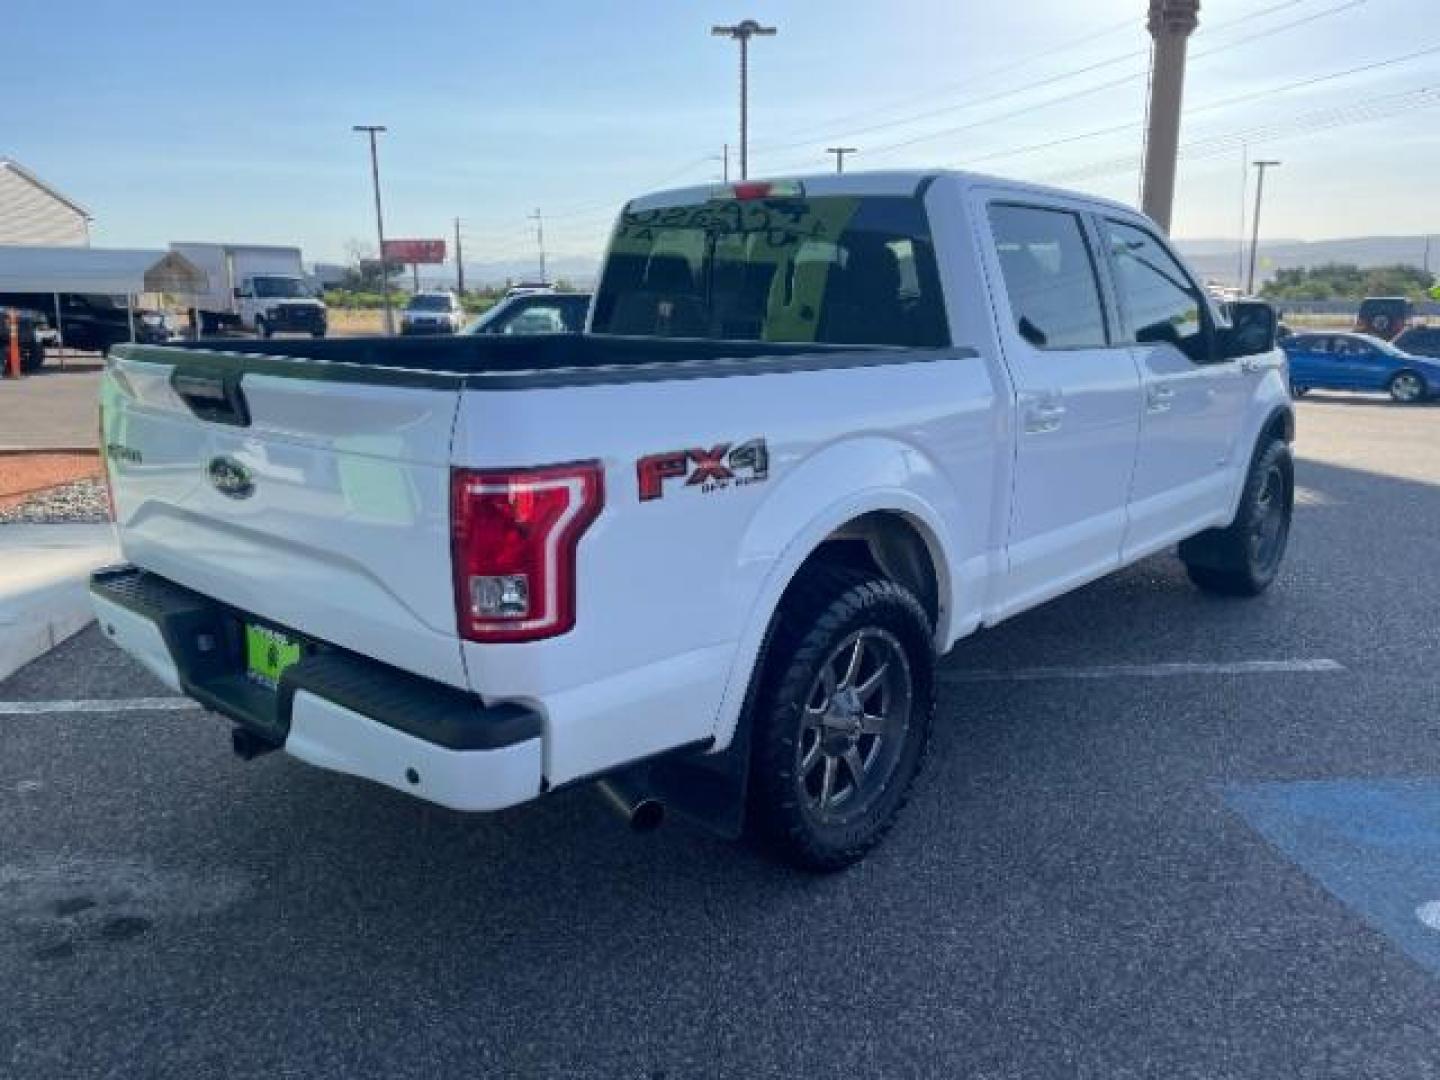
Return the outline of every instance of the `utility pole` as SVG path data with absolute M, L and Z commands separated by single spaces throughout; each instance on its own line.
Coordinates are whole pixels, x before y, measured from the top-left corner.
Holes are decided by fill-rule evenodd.
M 381 287 L 383 300 L 385 333 L 392 336 L 394 330 L 394 325 L 389 286 L 389 273 L 385 253 L 384 228 L 378 165 L 377 134 L 386 132 L 387 128 L 382 125 L 354 125 L 351 130 L 368 134 L 372 169 L 372 177 L 381 273 Z
M 538 207 L 534 213 L 528 216 L 536 222 L 538 251 L 539 257 L 540 281 L 544 283 L 549 283 L 546 274 L 546 260 L 544 243 L 543 222 L 541 211 Z
M 722 174 L 721 179 L 722 183 L 728 184 L 729 180 L 729 144 L 725 143 L 722 147 L 722 154 L 707 156 L 706 161 L 717 161 L 722 163 Z
M 461 235 L 461 221 L 457 216 L 454 220 L 455 251 L 457 275 L 457 292 L 462 299 L 465 292 L 463 258 Z
M 1142 186 L 1142 209 L 1167 233 L 1171 225 L 1187 43 L 1190 35 L 1198 25 L 1199 0 L 1149 0 L 1147 28 L 1152 38 L 1153 56 Z
M 1268 168 L 1278 166 L 1282 163 L 1277 160 L 1258 160 L 1253 163 L 1258 170 L 1255 203 L 1252 225 L 1252 238 L 1247 288 L 1247 295 L 1254 295 L 1260 219 L 1265 173 Z
M 712 36 L 725 37 L 738 41 L 740 48 L 740 133 L 739 156 L 740 180 L 748 179 L 748 50 L 750 39 L 756 36 L 776 36 L 777 28 L 763 26 L 753 19 L 747 19 L 739 23 L 728 26 L 720 25 L 712 26 Z
M 843 174 L 844 168 L 844 159 L 845 155 L 857 152 L 857 149 L 853 147 L 842 147 L 827 147 L 826 152 L 835 156 L 836 174 Z

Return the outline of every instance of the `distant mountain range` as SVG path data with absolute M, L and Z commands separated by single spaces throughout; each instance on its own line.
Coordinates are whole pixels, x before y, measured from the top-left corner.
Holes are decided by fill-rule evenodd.
M 1266 280 L 1280 268 L 1309 267 L 1333 263 L 1346 263 L 1366 267 L 1401 263 L 1419 266 L 1426 265 L 1427 236 L 1377 236 L 1308 241 L 1289 239 L 1261 240 L 1256 275 L 1258 281 Z M 1245 266 L 1241 266 L 1240 242 L 1232 239 L 1180 239 L 1175 244 L 1195 270 L 1205 278 L 1229 284 L 1237 284 L 1237 274 L 1248 271 L 1248 243 L 1244 254 Z M 1440 271 L 1440 234 L 1430 238 L 1429 267 Z
M 1376 236 L 1307 241 L 1291 239 L 1262 240 L 1256 278 L 1265 281 L 1279 268 L 1320 265 L 1333 262 L 1356 264 L 1363 267 L 1401 263 L 1425 265 L 1427 237 L 1419 235 L 1405 236 Z M 1177 240 L 1177 247 L 1199 274 L 1208 279 L 1232 285 L 1245 270 L 1241 265 L 1240 242 L 1233 239 L 1201 238 Z M 534 279 L 539 273 L 535 259 L 466 262 L 466 285 L 472 288 Z M 581 288 L 593 287 L 600 263 L 598 252 L 595 256 L 566 256 L 547 259 L 547 274 L 553 279 L 563 279 Z M 454 267 L 447 266 L 421 270 L 422 286 L 442 288 L 455 286 Z M 1430 267 L 1440 271 L 1440 233 L 1431 238 Z

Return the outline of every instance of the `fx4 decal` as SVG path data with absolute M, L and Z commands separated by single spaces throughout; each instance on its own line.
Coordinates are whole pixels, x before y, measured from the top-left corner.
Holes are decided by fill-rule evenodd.
M 764 438 L 756 438 L 736 445 L 721 443 L 709 448 L 698 447 L 647 455 L 636 462 L 640 502 L 663 497 L 665 480 L 684 478 L 686 487 L 696 486 L 705 493 L 756 483 L 767 479 L 769 463 L 768 449 Z

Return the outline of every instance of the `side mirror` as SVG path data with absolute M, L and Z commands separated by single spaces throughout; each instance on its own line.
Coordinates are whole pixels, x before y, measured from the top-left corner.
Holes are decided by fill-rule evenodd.
M 1231 359 L 1268 352 L 1275 348 L 1277 339 L 1278 319 L 1275 308 L 1269 302 L 1254 300 L 1236 300 L 1229 305 L 1231 326 L 1221 334 L 1221 352 L 1224 359 Z
M 237 286 L 232 289 L 234 299 L 241 299 L 243 296 L 242 287 Z

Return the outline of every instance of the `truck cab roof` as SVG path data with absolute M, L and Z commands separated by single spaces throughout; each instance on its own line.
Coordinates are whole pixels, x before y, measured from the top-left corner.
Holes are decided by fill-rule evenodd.
M 1135 208 L 1116 201 L 1059 188 L 969 171 L 942 169 L 901 169 L 789 175 L 744 181 L 748 184 L 802 185 L 804 195 L 811 197 L 836 196 L 917 196 L 937 180 L 944 178 L 955 182 L 964 189 L 975 187 L 1001 188 L 1030 193 L 1050 199 L 1078 200 L 1119 212 L 1135 214 Z M 737 183 L 696 185 L 658 190 L 631 200 L 625 208 L 632 211 L 686 205 L 707 201 L 720 192 L 736 188 Z

